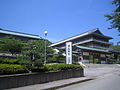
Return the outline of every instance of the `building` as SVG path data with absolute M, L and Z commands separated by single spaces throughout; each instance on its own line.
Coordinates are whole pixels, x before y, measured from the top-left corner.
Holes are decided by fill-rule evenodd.
M 0 40 L 1 42 L 3 38 L 9 36 L 10 37 L 14 37 L 15 38 L 23 41 L 26 42 L 29 40 L 38 40 L 43 39 L 37 35 L 24 33 L 20 32 L 11 31 L 9 30 L 5 30 L 0 28 Z M 0 57 L 14 57 L 12 58 L 17 57 L 11 54 L 5 53 L 4 53 L 0 51 Z
M 34 40 L 38 40 L 42 38 L 37 35 L 31 34 L 30 34 L 19 32 L 12 31 L 8 30 L 5 30 L 0 28 L 0 40 L 4 39 L 2 38 L 8 36 L 12 36 L 17 39 L 19 39 L 23 41 Z
M 61 41 L 52 44 L 51 47 L 63 49 L 65 50 L 66 41 L 67 42 L 72 42 L 73 52 L 73 60 L 76 60 L 77 62 L 77 59 L 78 58 L 82 56 L 84 60 L 82 61 L 85 63 L 108 63 L 112 62 L 111 55 L 112 57 L 112 52 L 111 52 L 109 47 L 111 44 L 109 42 L 110 39 L 114 39 L 113 38 L 105 35 L 101 33 L 99 29 L 97 28 L 98 29 L 91 30 L 87 32 L 77 35 Z M 77 56 L 77 58 L 76 58 L 75 57 Z

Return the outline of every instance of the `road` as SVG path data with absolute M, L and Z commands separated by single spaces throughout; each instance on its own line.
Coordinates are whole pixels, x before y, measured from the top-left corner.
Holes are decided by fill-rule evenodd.
M 56 90 L 120 90 L 120 68 L 114 68 L 114 71 L 111 73 L 100 76 L 98 76 L 100 77 L 94 80 L 81 83 L 73 85 L 58 89 Z M 87 74 L 89 74 L 88 72 Z

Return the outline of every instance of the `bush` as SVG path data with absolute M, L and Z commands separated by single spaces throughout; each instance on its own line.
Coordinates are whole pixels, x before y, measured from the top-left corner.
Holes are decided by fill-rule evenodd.
M 32 66 L 28 68 L 30 69 L 29 70 L 33 72 L 45 72 L 47 70 L 42 66 L 40 67 L 36 66 Z
M 1 58 L 0 63 L 11 64 L 17 64 L 18 62 L 19 61 L 15 59 L 11 59 L 5 58 L 7 59 L 2 59 Z
M 0 64 L 0 75 L 7 74 L 11 74 L 24 73 L 28 72 L 28 70 L 24 65 L 10 64 Z
M 22 60 L 18 60 L 18 64 L 25 65 L 31 65 L 32 63 L 32 61 L 24 59 L 20 59 Z
M 70 64 L 55 64 L 51 65 L 45 65 L 44 68 L 46 71 L 51 71 L 64 70 L 69 70 L 78 69 L 82 69 L 82 66 L 78 65 Z
M 30 68 L 29 69 L 30 71 L 35 72 L 39 72 L 52 71 L 56 71 L 67 70 L 71 70 L 82 69 L 82 66 L 78 65 L 70 64 L 45 64 L 47 65 L 42 65 L 38 67 L 39 66 L 33 66 Z

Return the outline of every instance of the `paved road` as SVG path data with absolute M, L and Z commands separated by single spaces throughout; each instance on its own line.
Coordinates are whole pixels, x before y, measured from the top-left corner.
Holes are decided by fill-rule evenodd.
M 120 65 L 119 67 L 117 64 L 91 64 L 86 66 L 88 66 L 88 68 L 85 68 L 84 71 L 85 76 L 92 77 L 97 77 L 105 74 L 110 73 L 116 72 L 117 69 L 120 69 Z
M 94 80 L 90 81 L 77 84 L 69 86 L 59 89 L 57 90 L 120 90 L 120 68 L 118 68 L 114 66 L 114 69 L 112 66 L 113 72 L 111 72 L 110 66 L 109 68 L 105 67 L 102 69 L 105 70 L 105 69 L 109 72 L 110 70 L 111 73 L 103 75 L 100 77 Z M 86 75 L 88 75 L 92 76 L 93 75 L 95 77 L 101 74 L 100 72 L 101 72 L 101 68 L 97 68 L 97 70 L 93 68 L 86 69 L 86 72 L 87 70 Z M 96 74 L 94 74 L 95 72 L 99 72 Z M 104 74 L 106 72 L 101 73 Z

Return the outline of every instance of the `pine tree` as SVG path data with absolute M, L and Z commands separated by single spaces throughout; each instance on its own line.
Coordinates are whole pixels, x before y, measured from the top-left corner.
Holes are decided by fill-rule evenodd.
M 107 21 L 111 20 L 110 21 L 111 25 L 109 28 L 109 29 L 116 28 L 120 33 L 120 0 L 115 0 L 111 2 L 113 3 L 111 4 L 114 4 L 116 8 L 114 9 L 110 15 L 106 14 L 105 17 L 107 17 Z

